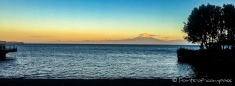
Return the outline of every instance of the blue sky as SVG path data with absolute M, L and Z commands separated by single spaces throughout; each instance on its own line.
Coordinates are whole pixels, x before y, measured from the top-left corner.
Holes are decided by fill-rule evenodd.
M 107 38 L 116 40 L 120 39 L 124 39 L 133 38 L 137 36 L 142 33 L 147 33 L 157 35 L 160 35 L 154 38 L 162 40 L 169 40 L 164 38 L 169 38 L 172 40 L 183 40 L 183 38 L 186 34 L 182 33 L 181 30 L 183 27 L 183 22 L 187 22 L 187 19 L 191 12 L 194 7 L 198 7 L 202 4 L 206 4 L 208 3 L 221 6 L 224 4 L 234 4 L 234 0 L 0 0 L 0 40 L 11 40 L 31 42 L 45 42 L 57 40 L 71 40 L 75 41 L 84 40 L 102 40 Z M 15 35 L 8 35 L 13 34 Z M 37 37 L 39 38 L 32 38 Z

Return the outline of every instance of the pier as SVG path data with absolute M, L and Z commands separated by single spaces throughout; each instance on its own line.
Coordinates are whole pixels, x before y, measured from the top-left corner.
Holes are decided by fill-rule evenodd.
M 10 52 L 17 52 L 17 47 L 14 45 L 6 45 L 6 43 L 1 41 L 0 44 L 0 60 L 2 60 L 6 59 L 6 54 Z

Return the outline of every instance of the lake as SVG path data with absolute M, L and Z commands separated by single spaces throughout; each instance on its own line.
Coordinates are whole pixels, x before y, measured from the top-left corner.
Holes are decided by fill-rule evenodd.
M 190 49 L 198 49 L 199 47 L 195 45 L 134 45 L 102 44 L 26 44 L 22 45 L 17 45 L 18 51 L 14 53 L 7 53 L 7 60 L 0 61 L 0 78 L 15 78 L 46 79 L 108 79 L 114 79 L 129 78 L 138 79 L 161 78 L 172 78 L 176 77 L 187 78 L 191 78 L 195 77 L 195 73 L 192 69 L 190 65 L 186 64 L 178 63 L 177 58 L 176 50 L 181 47 L 184 47 Z

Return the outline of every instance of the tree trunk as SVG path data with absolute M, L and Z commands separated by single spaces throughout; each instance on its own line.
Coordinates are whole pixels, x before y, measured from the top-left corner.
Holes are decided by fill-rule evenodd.
M 204 47 L 202 42 L 200 45 L 200 49 L 203 50 L 204 50 Z

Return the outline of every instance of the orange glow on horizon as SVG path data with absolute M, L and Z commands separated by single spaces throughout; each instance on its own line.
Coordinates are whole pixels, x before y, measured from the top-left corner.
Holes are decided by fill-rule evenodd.
M 98 27 L 89 26 L 85 27 L 85 26 L 80 27 L 78 26 L 63 25 L 53 26 L 49 26 L 34 24 L 31 25 L 26 22 L 27 23 L 16 23 L 16 21 L 12 23 L 0 22 L 0 40 L 11 41 L 20 41 L 30 43 L 36 43 L 34 42 L 44 43 L 53 42 L 68 41 L 74 42 L 87 40 L 102 41 L 107 39 L 112 40 L 120 40 L 131 39 L 137 37 L 139 37 L 138 34 L 142 33 L 141 37 L 152 37 L 151 35 L 158 35 L 153 37 L 154 38 L 161 40 L 169 40 L 163 37 L 170 37 L 171 40 L 183 40 L 183 36 L 187 35 L 179 30 L 181 29 L 179 24 L 179 27 L 174 27 L 172 26 L 167 28 L 174 28 L 171 30 L 166 29 L 163 27 L 157 27 L 159 26 L 153 27 L 144 27 L 149 29 L 137 28 L 134 26 L 130 27 L 124 26 L 112 27 L 110 26 L 105 28 L 101 28 L 104 26 L 96 26 Z M 152 34 L 144 33 L 142 32 L 152 32 L 150 33 Z

